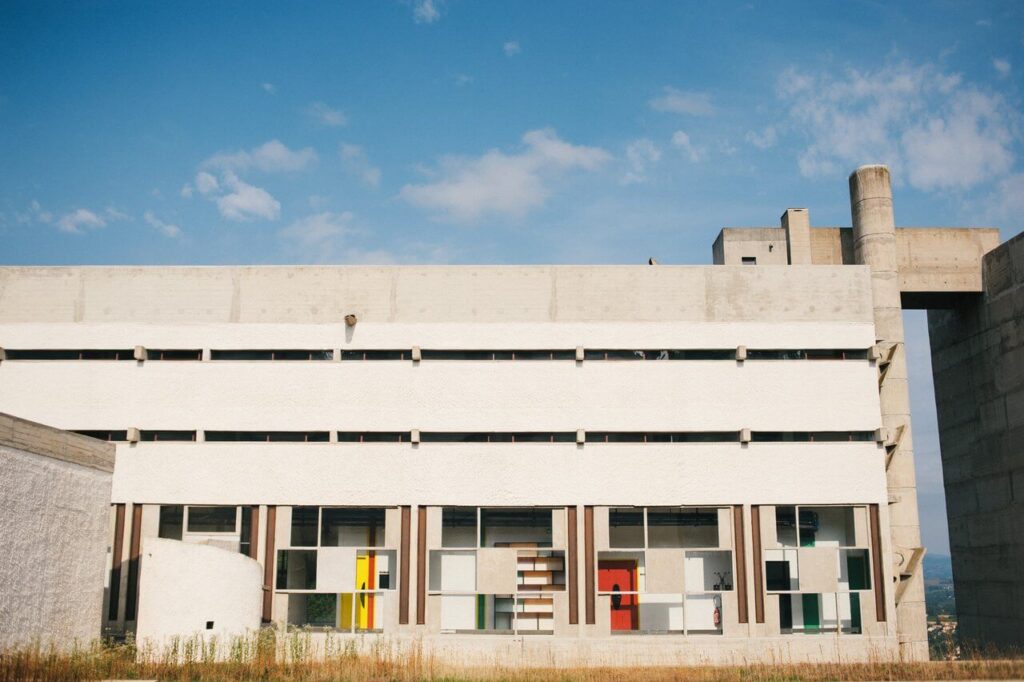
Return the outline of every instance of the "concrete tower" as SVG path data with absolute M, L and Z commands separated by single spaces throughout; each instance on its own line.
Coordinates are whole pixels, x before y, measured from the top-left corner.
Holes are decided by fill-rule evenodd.
M 895 223 L 889 169 L 883 165 L 867 165 L 858 168 L 849 178 L 855 263 L 871 266 L 874 319 L 878 346 L 881 350 L 879 390 L 882 418 L 893 446 L 887 468 L 891 541 L 895 564 L 893 573 L 897 576 L 897 624 L 901 653 L 905 660 L 927 660 L 928 656 L 925 603 L 922 572 L 914 570 L 922 557 L 911 427 L 908 381 Z

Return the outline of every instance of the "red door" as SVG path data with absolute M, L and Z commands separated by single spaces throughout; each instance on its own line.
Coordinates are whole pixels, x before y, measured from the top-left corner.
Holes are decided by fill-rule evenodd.
M 638 599 L 637 594 L 623 594 L 627 592 L 635 592 L 637 588 L 637 560 L 603 560 L 598 563 L 598 591 L 605 593 L 611 593 L 611 631 L 624 631 L 637 630 L 639 626 Z

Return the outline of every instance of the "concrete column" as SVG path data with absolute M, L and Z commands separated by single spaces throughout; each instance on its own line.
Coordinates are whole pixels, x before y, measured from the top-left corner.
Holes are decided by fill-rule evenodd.
M 801 264 L 812 264 L 810 240 L 810 230 L 809 211 L 804 208 L 788 208 L 781 217 L 781 227 L 785 230 L 787 241 L 788 262 L 792 265 Z
M 908 381 L 892 197 L 889 170 L 883 164 L 859 167 L 849 178 L 853 230 L 855 263 L 870 265 L 871 271 L 876 338 L 886 358 L 894 347 L 891 361 L 880 389 L 880 404 L 883 424 L 892 435 L 904 426 L 903 437 L 887 471 L 891 544 L 894 562 L 894 574 L 898 576 L 914 550 L 921 546 L 911 432 Z M 892 585 L 887 590 L 902 589 L 902 596 L 896 610 L 896 621 L 901 653 L 904 660 L 928 660 L 925 602 L 922 573 L 919 569 L 904 586 Z

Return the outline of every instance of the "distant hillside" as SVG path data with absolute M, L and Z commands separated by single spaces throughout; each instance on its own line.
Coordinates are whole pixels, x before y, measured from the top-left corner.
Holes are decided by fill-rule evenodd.
M 937 554 L 926 554 L 923 563 L 925 582 L 925 595 L 928 618 L 933 619 L 940 615 L 955 617 L 956 611 L 953 584 L 951 559 L 949 555 Z
M 951 557 L 947 555 L 929 553 L 925 555 L 923 562 L 923 568 L 926 581 L 929 580 L 952 581 L 952 572 Z

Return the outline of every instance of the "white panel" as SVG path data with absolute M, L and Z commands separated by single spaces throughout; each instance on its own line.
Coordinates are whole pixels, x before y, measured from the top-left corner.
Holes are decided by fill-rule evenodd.
M 874 443 L 755 443 L 744 449 L 737 443 L 675 444 L 589 444 L 579 449 L 575 444 L 422 444 L 415 450 L 402 444 L 169 443 L 118 445 L 113 485 L 113 502 L 150 501 L 167 504 L 390 505 L 396 504 L 503 505 L 625 504 L 650 505 L 758 503 L 784 498 L 820 504 L 856 501 L 886 504 L 886 482 L 879 449 Z M 643 476 L 622 476 L 622 462 L 643 460 Z
M 820 431 L 873 430 L 881 425 L 876 369 L 864 361 L 779 361 L 769 362 L 685 361 L 503 362 L 424 361 L 415 367 L 411 362 L 123 362 L 105 361 L 45 362 L 11 361 L 0 365 L 0 410 L 66 429 L 107 428 L 247 430 L 420 430 L 461 431 L 524 430 L 735 430 Z
M 641 630 L 650 631 L 682 631 L 684 626 L 683 609 L 683 599 L 681 594 L 650 594 L 646 593 L 639 596 L 639 626 Z
M 441 630 L 471 630 L 476 629 L 476 619 L 477 597 L 473 595 L 442 595 L 440 599 L 441 609 Z
M 442 551 L 436 550 L 430 552 L 430 591 L 474 592 L 476 588 L 476 559 L 475 552 L 455 551 Z
M 715 618 L 714 613 L 717 606 L 720 610 L 721 598 L 716 595 L 707 595 L 695 596 L 691 595 L 686 597 L 685 608 L 685 618 L 687 630 L 715 630 L 719 628 L 714 623 Z
M 318 550 L 317 563 L 317 590 L 323 592 L 349 592 L 354 588 L 356 579 L 356 549 L 347 547 L 329 547 Z

